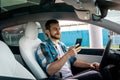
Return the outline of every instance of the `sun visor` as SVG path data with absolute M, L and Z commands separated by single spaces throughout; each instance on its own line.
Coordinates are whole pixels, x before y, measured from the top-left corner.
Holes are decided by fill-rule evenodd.
M 90 17 L 90 11 L 88 10 L 79 10 L 75 9 L 75 13 L 76 13 L 79 19 L 84 20 L 90 20 L 91 15 Z

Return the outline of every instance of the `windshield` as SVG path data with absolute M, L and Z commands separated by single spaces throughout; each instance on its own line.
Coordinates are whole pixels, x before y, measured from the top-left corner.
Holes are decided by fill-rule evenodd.
M 116 10 L 108 10 L 108 13 L 106 17 L 104 18 L 106 19 L 114 22 L 120 24 L 120 11 Z
M 9 11 L 13 9 L 17 9 L 17 8 L 30 6 L 35 5 L 39 5 L 40 1 L 41 0 L 1 0 L 0 9 L 1 7 L 1 13 L 4 12 Z

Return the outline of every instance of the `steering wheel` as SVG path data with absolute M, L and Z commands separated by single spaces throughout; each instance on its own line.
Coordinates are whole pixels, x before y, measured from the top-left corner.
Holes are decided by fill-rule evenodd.
M 99 68 L 99 70 L 101 70 L 106 66 L 108 65 L 108 59 L 107 61 L 108 57 L 110 48 L 112 40 L 110 38 L 103 53 L 103 55 Z

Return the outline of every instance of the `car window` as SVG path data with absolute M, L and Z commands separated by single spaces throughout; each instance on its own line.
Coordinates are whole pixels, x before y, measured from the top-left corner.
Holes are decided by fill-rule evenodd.
M 25 24 L 22 25 L 12 26 L 8 28 L 3 29 L 2 32 L 2 36 L 4 40 L 8 45 L 13 46 L 18 46 L 19 42 L 19 40 L 24 34 L 24 26 Z
M 112 39 L 112 41 L 111 48 L 114 49 L 118 49 L 119 48 L 120 50 L 120 34 L 118 34 L 110 30 L 109 31 L 108 36 L 110 36 L 108 37 Z M 119 20 L 120 12 L 119 10 L 108 10 L 108 13 L 106 17 L 104 18 L 108 20 L 109 20 L 118 24 L 120 24 L 120 18 Z M 120 27 L 120 26 L 119 25 L 119 27 Z M 113 26 L 113 28 L 114 28 L 114 27 Z
M 89 24 L 83 22 L 75 21 L 58 21 L 60 22 L 61 30 L 61 37 L 62 35 L 61 40 L 63 42 L 68 46 L 74 46 L 77 38 L 82 38 L 82 45 L 80 46 L 85 47 L 89 47 L 89 33 L 88 28 L 89 30 Z
M 111 48 L 113 49 L 120 48 L 120 35 L 112 31 L 105 28 L 102 28 L 98 26 L 92 25 L 90 24 L 77 21 L 58 21 L 60 22 L 61 30 L 61 37 L 62 35 L 61 40 L 63 42 L 68 46 L 74 46 L 76 42 L 77 37 L 78 38 L 81 38 L 82 40 L 81 46 L 86 48 L 90 48 L 90 27 L 95 26 L 95 27 L 99 27 L 101 30 L 102 39 L 101 37 L 102 40 L 102 44 L 103 48 L 105 48 L 108 40 L 110 38 L 112 39 L 112 43 Z M 96 34 L 95 32 L 94 34 Z
M 87 23 L 76 21 L 71 21 L 59 20 L 61 28 L 61 40 L 64 44 L 65 42 L 65 45 L 69 47 L 70 46 L 74 46 L 76 42 L 77 37 L 78 38 L 81 38 L 82 40 L 81 46 L 86 48 L 90 48 L 90 27 L 94 25 L 92 25 Z M 6 28 L 2 30 L 2 34 L 3 38 L 8 45 L 13 46 L 18 46 L 19 44 L 19 39 L 24 35 L 25 29 L 25 25 L 27 24 L 20 24 L 22 25 L 12 26 L 8 28 Z M 101 28 L 102 41 L 102 45 L 104 49 L 105 48 L 108 40 L 110 38 L 112 38 L 112 44 L 111 48 L 116 49 L 120 48 L 120 35 L 114 32 L 104 28 Z M 42 29 L 40 26 L 39 31 L 38 37 L 41 41 L 45 41 L 45 34 L 44 34 Z M 39 22 L 38 23 L 37 21 L 38 25 L 40 25 Z
M 4 40 L 8 45 L 13 46 L 18 46 L 19 45 L 19 41 L 22 36 L 23 36 L 25 32 L 26 24 L 23 24 L 19 25 L 13 26 L 6 28 L 5 27 L 2 31 L 2 36 Z M 44 35 L 41 27 L 37 28 L 39 29 L 38 38 L 40 38 L 43 42 L 45 40 L 44 37 Z M 35 22 L 38 23 L 36 24 L 40 26 L 39 22 Z
M 120 34 L 118 34 L 112 31 L 111 32 L 110 30 L 108 35 L 110 39 L 111 37 L 112 41 L 111 48 L 114 49 L 120 49 Z

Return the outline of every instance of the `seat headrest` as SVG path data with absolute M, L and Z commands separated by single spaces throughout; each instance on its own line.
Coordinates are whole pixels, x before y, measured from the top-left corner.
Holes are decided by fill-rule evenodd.
M 28 22 L 26 25 L 25 33 L 25 37 L 26 37 L 33 40 L 38 38 L 38 28 L 42 27 L 35 22 Z

